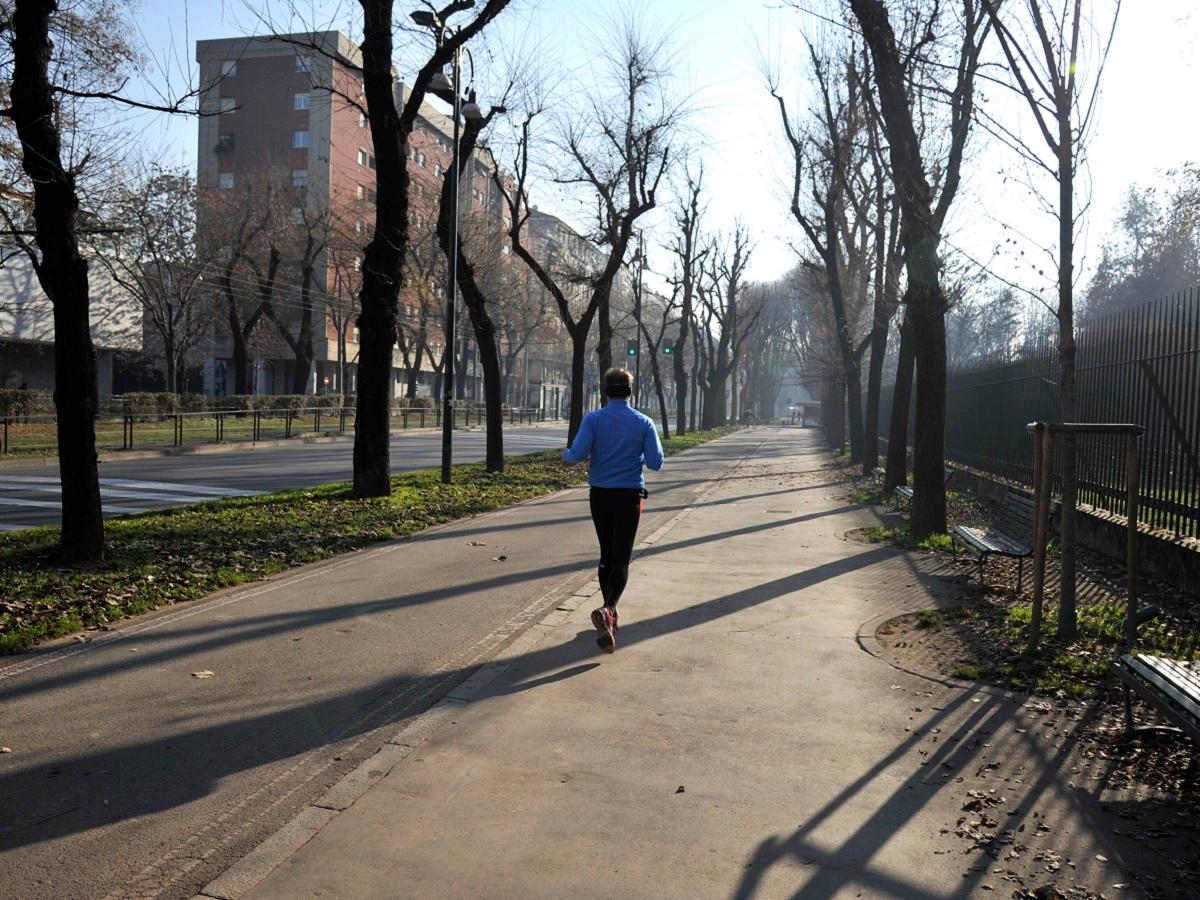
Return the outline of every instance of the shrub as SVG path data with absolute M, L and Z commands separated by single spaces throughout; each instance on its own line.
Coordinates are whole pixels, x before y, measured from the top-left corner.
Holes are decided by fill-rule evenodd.
M 5 389 L 0 391 L 0 417 L 14 417 L 50 413 L 54 412 L 52 398 L 48 392 L 36 391 L 25 389 Z

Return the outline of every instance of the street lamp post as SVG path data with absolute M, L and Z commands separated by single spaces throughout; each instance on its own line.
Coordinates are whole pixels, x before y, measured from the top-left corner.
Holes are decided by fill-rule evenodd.
M 448 281 L 443 372 L 443 401 L 441 479 L 444 484 L 451 484 L 452 458 L 452 435 L 454 424 L 457 268 L 460 171 L 459 149 L 461 116 L 465 114 L 474 119 L 482 115 L 473 98 L 464 107 L 461 82 L 463 49 L 461 45 L 454 50 L 452 79 L 447 79 L 443 71 L 438 73 L 431 79 L 430 92 L 451 105 L 453 121 L 453 133 L 450 200 L 452 207 L 448 232 Z M 416 24 L 433 29 L 439 48 L 451 31 L 438 15 L 428 10 L 416 10 L 410 16 Z
M 444 367 L 441 479 L 443 484 L 451 484 L 452 454 L 452 438 L 454 410 L 454 361 L 456 342 L 457 245 L 457 230 L 459 211 L 459 158 L 461 91 L 461 48 L 456 48 L 454 57 L 452 86 L 453 98 L 452 102 L 453 120 L 452 171 L 450 197 L 452 208 L 449 227 L 449 285 L 446 316 L 446 351 Z
M 634 305 L 635 339 L 638 345 L 638 351 L 635 356 L 634 390 L 635 392 L 633 402 L 635 409 L 640 403 L 640 366 L 641 354 L 640 350 L 641 324 L 641 306 L 643 283 L 643 275 L 645 267 L 645 257 L 643 235 L 639 230 L 637 249 L 632 260 L 637 264 L 637 274 L 634 292 Z

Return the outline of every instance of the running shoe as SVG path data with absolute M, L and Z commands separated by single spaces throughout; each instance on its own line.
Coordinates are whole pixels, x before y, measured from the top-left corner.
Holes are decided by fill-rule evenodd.
M 593 624 L 597 630 L 597 643 L 601 650 L 607 653 L 611 653 L 615 651 L 616 610 L 605 605 L 592 612 L 591 616 Z

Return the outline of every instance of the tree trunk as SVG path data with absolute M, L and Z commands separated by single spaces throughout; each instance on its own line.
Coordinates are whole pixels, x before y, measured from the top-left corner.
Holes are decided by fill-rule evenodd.
M 897 369 L 890 423 L 887 458 L 884 481 L 884 492 L 890 495 L 896 487 L 907 483 L 909 425 L 915 362 L 915 341 L 912 324 L 906 309 L 905 317 L 900 329 L 900 340 Z
M 713 384 L 706 384 L 703 389 L 703 400 L 701 430 L 709 430 L 723 424 L 725 404 L 725 382 L 721 380 Z
M 90 333 L 88 271 L 78 247 L 77 230 L 79 203 L 74 177 L 62 164 L 55 106 L 48 74 L 52 47 L 49 32 L 50 15 L 57 10 L 57 3 L 18 0 L 13 11 L 11 44 L 13 55 L 10 116 L 22 146 L 22 166 L 33 183 L 35 236 L 40 258 L 34 265 L 40 284 L 52 303 L 55 332 L 55 403 L 58 421 L 58 446 L 62 501 L 61 551 L 64 560 L 71 563 L 94 562 L 104 558 L 104 535 L 95 432 L 98 402 L 97 359 Z
M 499 347 L 496 338 L 495 326 L 486 310 L 485 298 L 475 279 L 473 267 L 462 252 L 460 243 L 457 263 L 459 287 L 472 324 L 483 374 L 483 386 L 486 415 L 486 470 L 491 473 L 503 473 L 505 466 L 503 427 L 502 384 Z
M 888 324 L 886 317 L 881 324 L 880 319 L 881 311 L 877 306 L 870 338 L 870 351 L 871 357 L 868 372 L 868 381 L 864 427 L 862 463 L 862 473 L 868 476 L 879 464 L 879 410 L 883 368 L 888 336 Z
M 495 331 L 477 332 L 483 372 L 483 387 L 487 421 L 486 432 L 486 471 L 490 473 L 503 473 L 505 469 L 505 460 L 503 434 L 503 396 L 498 347 L 495 338 Z
M 584 410 L 585 392 L 586 340 L 589 328 L 583 328 L 581 334 L 578 329 L 572 329 L 572 349 L 570 411 L 568 425 L 568 447 L 572 444 L 581 424 Z
M 1060 414 L 1062 423 L 1074 423 L 1077 416 L 1077 350 L 1074 331 L 1073 301 L 1072 297 L 1074 229 L 1071 122 L 1068 111 L 1060 116 L 1059 205 L 1060 258 L 1059 263 L 1059 306 Z M 1060 442 L 1062 483 L 1061 528 L 1061 590 L 1058 623 L 1059 638 L 1070 641 L 1075 638 L 1077 629 L 1076 580 L 1078 517 L 1077 510 L 1078 479 L 1077 452 L 1078 440 L 1076 434 L 1063 434 Z
M 602 381 L 605 372 L 613 366 L 612 355 L 612 337 L 613 333 L 610 317 L 610 308 L 611 290 L 607 286 L 601 294 L 597 306 L 599 330 L 599 338 L 596 351 L 598 367 L 598 374 Z M 603 390 L 600 390 L 600 405 L 606 405 L 608 398 Z
M 362 46 L 364 86 L 377 165 L 376 178 L 378 201 L 375 233 L 365 249 L 358 324 L 360 336 L 356 422 L 353 456 L 353 493 L 357 498 L 390 496 L 391 490 L 390 455 L 390 410 L 394 337 L 398 318 L 398 293 L 403 281 L 403 263 L 407 250 L 407 222 L 409 187 L 405 149 L 407 137 L 397 112 L 393 92 L 393 0 L 360 0 L 365 17 Z
M 916 428 L 913 444 L 913 495 L 910 525 L 911 535 L 917 539 L 944 533 L 946 529 L 944 458 L 946 363 L 944 300 L 940 287 L 935 283 L 917 288 L 916 294 L 930 294 L 917 300 L 925 308 L 933 307 L 933 312 L 916 314 L 913 322 L 916 354 Z

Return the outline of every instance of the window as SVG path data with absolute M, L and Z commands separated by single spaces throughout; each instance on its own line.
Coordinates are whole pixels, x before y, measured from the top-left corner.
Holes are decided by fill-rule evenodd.
M 304 224 L 305 220 L 304 208 L 297 206 L 292 208 L 291 213 L 291 217 L 293 224 L 300 225 Z
M 309 132 L 306 130 L 299 130 L 292 133 L 292 147 L 296 149 L 309 148 Z
M 356 257 L 354 261 L 354 271 L 361 272 L 362 268 L 362 260 L 360 257 Z
M 215 148 L 215 152 L 220 153 L 231 152 L 234 148 L 234 135 L 231 133 L 224 133 L 219 135 L 217 144 Z
M 361 219 L 357 219 L 355 223 L 355 233 L 358 235 L 363 235 L 365 228 L 365 222 Z
M 356 200 L 362 200 L 366 199 L 366 195 L 367 191 L 366 186 L 358 183 L 356 191 Z
M 367 126 L 367 117 L 365 113 L 359 112 L 359 128 L 364 130 Z
M 221 62 L 220 73 L 222 77 L 236 76 L 237 72 L 237 60 L 226 60 Z
M 222 114 L 233 114 L 237 108 L 236 99 L 232 97 L 221 97 L 220 100 L 219 112 Z
M 376 159 L 373 155 L 369 155 L 368 160 L 368 167 L 372 170 L 376 170 Z
M 424 167 L 426 163 L 426 158 L 424 153 L 418 153 L 418 164 L 422 167 Z
M 292 169 L 292 187 L 303 187 L 308 186 L 309 182 L 308 169 Z
M 293 108 L 296 110 L 302 110 L 309 109 L 311 105 L 311 95 L 307 92 L 295 92 L 293 99 Z
M 443 173 L 439 164 L 435 164 L 434 169 L 434 176 L 439 176 Z
M 221 172 L 218 176 L 218 186 L 222 189 L 232 189 L 234 186 L 234 176 L 232 172 Z
M 312 57 L 308 56 L 298 55 L 295 60 L 295 72 L 312 72 Z
M 367 152 L 365 149 L 359 148 L 357 154 L 357 161 L 360 166 L 366 166 L 367 162 Z

